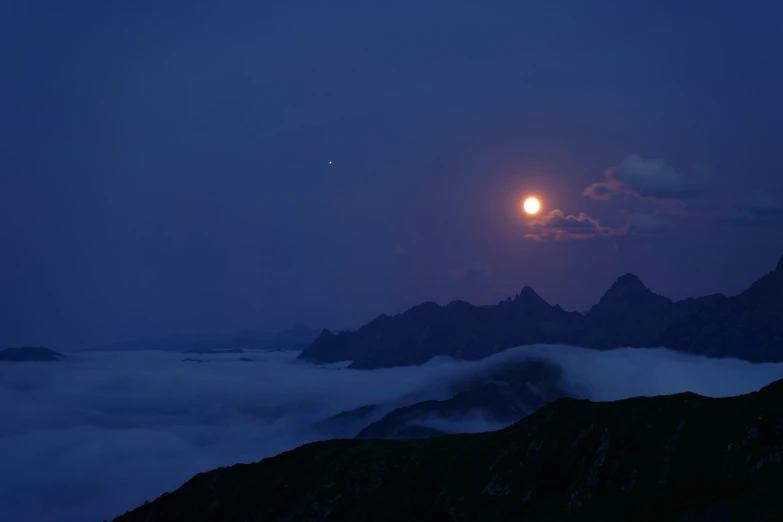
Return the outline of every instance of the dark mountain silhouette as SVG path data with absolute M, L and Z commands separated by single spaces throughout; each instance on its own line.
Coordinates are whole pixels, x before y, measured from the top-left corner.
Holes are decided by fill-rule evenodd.
M 634 274 L 625 274 L 618 279 L 592 308 L 585 315 L 585 334 L 577 344 L 591 348 L 646 347 L 653 346 L 666 329 L 676 321 L 727 298 L 721 294 L 717 294 L 675 302 L 668 298 L 654 293 Z
M 735 357 L 755 362 L 774 361 L 783 361 L 783 256 L 775 269 L 764 276 L 739 295 L 713 301 L 671 324 L 658 340 L 660 344 L 682 351 L 718 357 Z
M 244 350 L 278 351 L 285 350 L 303 350 L 317 338 L 319 330 L 302 325 L 297 325 L 289 329 L 279 332 L 251 331 L 245 331 L 232 334 L 175 334 L 159 339 L 154 339 L 150 337 L 142 337 L 135 340 L 116 343 L 91 348 L 87 351 L 132 351 L 153 350 L 195 353 L 240 353 Z
M 477 375 L 458 387 L 465 389 L 446 400 L 430 400 L 395 409 L 377 421 L 368 425 L 357 434 L 355 438 L 376 438 L 405 439 L 427 437 L 455 432 L 447 426 L 463 422 L 468 418 L 480 417 L 482 425 L 496 428 L 508 425 L 521 419 L 550 402 L 559 398 L 573 396 L 570 391 L 560 385 L 561 368 L 545 361 L 532 360 L 505 367 L 485 376 Z
M 675 302 L 653 292 L 631 273 L 621 276 L 586 314 L 565 311 L 559 305 L 551 306 L 529 287 L 525 287 L 518 295 L 492 306 L 474 306 L 459 300 L 444 306 L 426 302 L 394 317 L 383 315 L 356 330 L 335 334 L 326 330 L 300 355 L 301 359 L 322 363 L 351 360 L 353 368 L 374 368 L 420 364 L 440 354 L 470 360 L 480 359 L 511 347 L 534 344 L 567 344 L 602 349 L 622 347 L 666 347 L 698 354 L 735 357 L 755 361 L 783 361 L 783 257 L 776 270 L 759 280 L 739 296 L 729 297 L 717 294 Z
M 369 424 L 373 418 L 377 418 L 376 413 L 380 407 L 376 405 L 367 405 L 361 407 L 339 413 L 317 423 L 313 427 L 320 432 L 320 434 L 326 438 L 352 438 L 363 428 Z
M 299 358 L 325 363 L 352 360 L 354 368 L 372 368 L 420 364 L 437 355 L 446 355 L 469 359 L 478 359 L 514 346 L 538 343 L 572 343 L 577 341 L 583 327 L 583 316 L 575 312 L 567 312 L 558 306 L 550 306 L 528 286 L 514 298 L 510 298 L 494 306 L 474 306 L 463 301 L 456 301 L 442 307 L 432 302 L 424 303 L 394 317 L 383 315 L 357 330 L 334 334 L 326 330 L 301 354 Z
M 675 313 L 672 300 L 654 293 L 642 283 L 639 278 L 631 274 L 625 274 L 619 278 L 607 291 L 595 306 L 590 309 L 586 315 L 586 331 L 580 344 L 600 348 L 612 348 L 620 345 L 635 346 L 645 346 L 650 340 L 652 334 L 662 332 L 671 322 Z
M 351 521 L 528 521 L 683 522 L 783 520 L 780 486 L 783 475 L 783 381 L 778 381 L 753 394 L 713 400 L 691 393 L 599 403 L 572 399 L 559 399 L 504 430 L 486 433 L 441 436 L 417 440 L 333 440 L 309 444 L 253 464 L 239 464 L 196 475 L 180 488 L 117 518 L 116 522 L 154 522 L 185 520 L 192 522 L 328 520 Z
M 0 351 L 0 362 L 14 362 L 37 361 L 61 361 L 67 356 L 44 347 L 22 347 L 20 348 L 8 348 Z

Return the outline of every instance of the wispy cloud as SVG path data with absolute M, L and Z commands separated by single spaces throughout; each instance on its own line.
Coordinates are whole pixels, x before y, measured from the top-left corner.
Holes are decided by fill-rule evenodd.
M 611 234 L 612 229 L 602 226 L 599 221 L 582 212 L 575 215 L 567 215 L 557 208 L 538 217 L 532 218 L 529 222 L 529 226 L 533 231 L 524 236 L 525 238 L 540 241 L 556 241 L 588 239 Z
M 605 172 L 606 180 L 594 183 L 587 187 L 583 194 L 597 200 L 610 200 L 615 194 L 622 193 L 643 199 L 662 200 L 691 200 L 700 198 L 704 195 L 704 191 L 681 175 L 662 159 L 645 159 L 637 155 L 629 155 L 618 165 L 609 169 Z
M 670 232 L 674 227 L 669 223 L 654 215 L 639 213 L 631 214 L 623 226 L 611 227 L 602 225 L 600 221 L 582 212 L 575 215 L 566 215 L 560 210 L 555 209 L 536 219 L 530 221 L 528 226 L 533 230 L 523 237 L 541 242 L 549 241 L 581 240 L 619 236 Z
M 767 194 L 766 193 L 756 192 L 750 196 L 747 200 L 732 211 L 715 217 L 714 222 L 718 224 L 734 226 L 763 226 L 777 223 L 783 216 L 783 205 Z

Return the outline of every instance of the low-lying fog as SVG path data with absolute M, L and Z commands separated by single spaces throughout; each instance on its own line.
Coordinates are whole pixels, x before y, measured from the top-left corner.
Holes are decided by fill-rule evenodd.
M 710 396 L 727 396 L 753 391 L 783 376 L 783 364 L 756 364 L 683 355 L 668 350 L 634 349 L 598 351 L 562 346 L 534 346 L 512 349 L 482 361 L 433 360 L 422 366 L 367 371 L 344 369 L 344 365 L 321 367 L 295 361 L 296 352 L 242 354 L 255 360 L 240 362 L 238 354 L 196 356 L 206 362 L 183 362 L 188 355 L 152 351 L 132 353 L 80 353 L 61 363 L 0 363 L 0 520 L 83 522 L 107 520 L 179 486 L 197 472 L 240 462 L 251 462 L 323 437 L 312 425 L 335 414 L 370 404 L 400 405 L 431 398 L 447 398 L 452 383 L 474 373 L 517 360 L 542 357 L 562 368 L 564 385 L 579 395 L 601 400 L 691 391 Z M 471 414 L 461 421 L 448 420 L 452 429 L 480 431 L 485 421 Z

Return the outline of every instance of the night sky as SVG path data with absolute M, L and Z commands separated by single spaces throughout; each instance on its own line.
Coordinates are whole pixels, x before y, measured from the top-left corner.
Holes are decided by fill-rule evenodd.
M 780 1 L 427 1 L 181 2 L 177 1 L 79 2 L 6 0 L 0 7 L 0 345 L 38 344 L 64 349 L 121 340 L 145 334 L 285 328 L 299 322 L 318 327 L 355 327 L 381 313 L 396 313 L 423 301 L 494 303 L 530 284 L 549 302 L 584 312 L 623 272 L 635 272 L 653 290 L 674 299 L 717 292 L 736 293 L 774 267 L 783 250 L 783 8 Z M 534 218 L 523 216 L 519 204 L 527 194 L 540 196 L 544 209 Z

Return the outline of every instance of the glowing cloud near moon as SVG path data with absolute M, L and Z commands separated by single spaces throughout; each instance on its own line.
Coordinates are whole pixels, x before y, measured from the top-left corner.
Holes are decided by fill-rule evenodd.
M 541 207 L 540 203 L 538 199 L 533 197 L 529 197 L 524 200 L 523 204 L 523 208 L 526 213 L 532 215 L 538 213 Z

